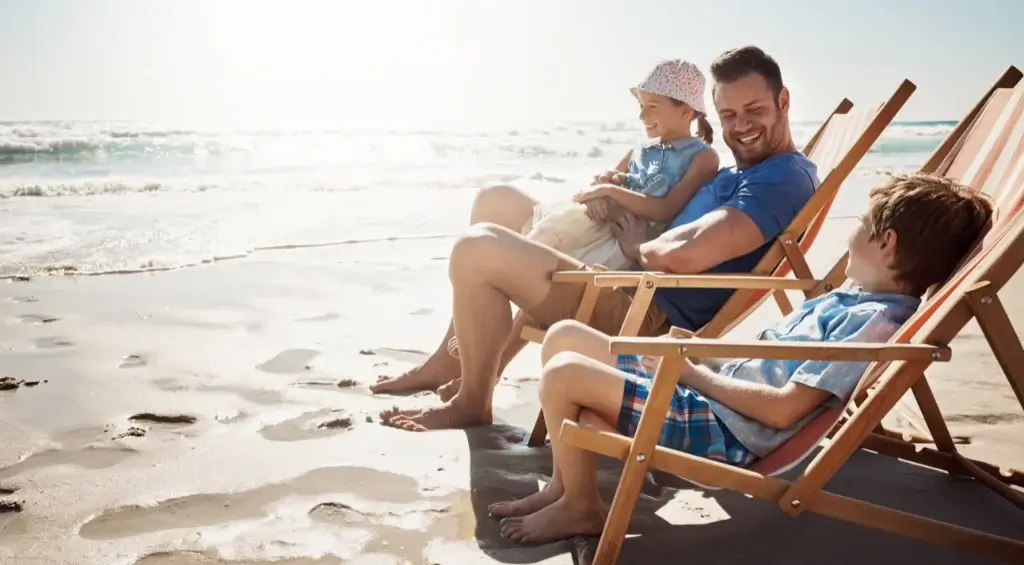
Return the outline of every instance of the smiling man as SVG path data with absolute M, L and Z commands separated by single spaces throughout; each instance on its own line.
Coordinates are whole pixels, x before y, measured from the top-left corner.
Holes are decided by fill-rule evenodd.
M 715 178 L 705 184 L 661 236 L 650 240 L 645 222 L 627 216 L 612 227 L 624 252 L 636 261 L 639 269 L 686 274 L 709 272 L 749 272 L 813 194 L 819 182 L 815 165 L 794 148 L 788 117 L 790 98 L 775 60 L 757 47 L 748 46 L 724 52 L 711 66 L 714 103 L 722 125 L 724 139 L 736 159 L 736 166 L 722 169 Z M 386 424 L 413 431 L 458 427 L 490 423 L 493 388 L 504 365 L 523 344 L 513 331 L 510 303 L 516 304 L 542 329 L 574 316 L 582 294 L 582 285 L 552 284 L 551 273 L 585 267 L 573 258 L 531 241 L 509 227 L 480 221 L 474 224 L 453 246 L 449 269 L 454 295 L 452 328 L 459 347 L 458 361 L 448 355 L 447 343 L 452 331 L 443 339 L 436 352 L 421 367 L 372 387 L 376 393 L 436 388 L 461 377 L 458 392 L 448 401 L 430 408 L 387 410 L 380 415 Z M 694 330 L 711 320 L 733 291 L 715 289 L 659 289 L 640 332 L 644 337 L 665 334 L 672 325 Z M 602 293 L 592 316 L 591 326 L 607 334 L 616 334 L 630 306 L 630 295 L 621 289 Z M 533 209 L 525 203 L 506 202 L 501 208 Z

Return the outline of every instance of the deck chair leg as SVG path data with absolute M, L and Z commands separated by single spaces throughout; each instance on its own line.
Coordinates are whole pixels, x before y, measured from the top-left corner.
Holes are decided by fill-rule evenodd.
M 934 395 L 924 376 L 911 387 L 916 401 L 921 410 L 925 423 L 937 449 L 943 452 L 952 454 L 956 451 L 955 444 L 939 408 Z
M 987 282 L 982 282 L 965 293 L 970 306 L 985 337 L 1019 401 L 1020 405 L 1024 409 L 1024 348 L 997 294 L 993 292 Z
M 547 436 L 547 432 L 546 421 L 544 417 L 543 411 L 539 411 L 532 431 L 527 443 L 528 447 L 538 447 L 544 444 Z
M 684 357 L 675 355 L 663 358 L 659 364 L 647 402 L 642 414 L 625 463 L 592 565 L 614 565 L 618 559 L 631 516 L 646 474 L 650 465 L 677 382 L 678 375 L 685 361 Z

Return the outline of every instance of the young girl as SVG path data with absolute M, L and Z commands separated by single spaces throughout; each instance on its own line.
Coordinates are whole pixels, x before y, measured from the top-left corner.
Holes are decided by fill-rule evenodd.
M 694 63 L 678 59 L 659 62 L 639 85 L 630 89 L 640 104 L 639 117 L 649 139 L 626 154 L 616 168 L 596 176 L 591 186 L 575 195 L 572 201 L 536 205 L 532 220 L 523 227 L 521 232 L 528 238 L 563 252 L 588 265 L 600 265 L 612 270 L 626 269 L 632 264 L 622 251 L 609 226 L 620 214 L 629 213 L 652 223 L 651 238 L 656 237 L 692 198 L 699 188 L 718 174 L 719 155 L 709 147 L 713 139 L 713 131 L 707 119 L 704 102 L 705 76 Z M 458 386 L 458 379 L 438 390 L 444 399 L 454 394 Z M 446 345 L 450 355 L 458 359 L 458 342 L 453 336 Z M 513 333 L 518 332 L 527 320 L 522 312 L 517 314 Z M 697 139 L 691 132 L 691 123 L 697 121 Z
M 631 263 L 619 248 L 609 226 L 623 212 L 653 223 L 652 238 L 685 207 L 700 186 L 713 178 L 719 167 L 718 154 L 710 149 L 713 132 L 707 120 L 704 102 L 705 77 L 695 64 L 676 59 L 660 62 L 637 87 L 630 88 L 640 105 L 640 118 L 649 139 L 629 152 L 614 169 L 596 176 L 591 186 L 575 195 L 572 201 L 537 205 L 533 219 L 521 230 L 528 238 L 564 252 L 587 264 L 599 264 L 613 270 L 628 268 Z M 691 124 L 697 122 L 697 139 L 691 132 Z

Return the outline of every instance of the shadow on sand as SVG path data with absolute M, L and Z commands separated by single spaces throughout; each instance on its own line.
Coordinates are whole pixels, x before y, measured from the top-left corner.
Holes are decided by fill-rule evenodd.
M 790 565 L 801 563 L 876 564 L 923 562 L 933 565 L 974 565 L 997 563 L 974 555 L 809 513 L 795 519 L 783 514 L 777 505 L 725 490 L 708 491 L 679 482 L 680 489 L 661 486 L 649 479 L 644 485 L 618 562 L 623 564 L 668 565 L 696 559 L 705 564 L 732 564 L 750 563 Z M 830 481 L 829 491 L 987 532 L 1024 540 L 1024 513 L 973 479 L 954 478 L 939 471 L 862 450 Z M 597 547 L 597 539 L 583 537 L 543 546 L 519 548 L 499 535 L 499 522 L 487 515 L 487 506 L 492 502 L 525 496 L 538 491 L 538 481 L 547 481 L 552 473 L 549 447 L 525 448 L 526 430 L 502 424 L 466 430 L 471 456 L 472 502 L 477 522 L 476 536 L 480 549 L 497 561 L 508 563 L 536 563 L 558 554 L 572 553 L 576 564 L 588 563 Z M 621 463 L 599 456 L 599 481 L 604 499 L 610 502 L 621 470 Z M 794 479 L 803 468 L 789 472 L 784 478 Z

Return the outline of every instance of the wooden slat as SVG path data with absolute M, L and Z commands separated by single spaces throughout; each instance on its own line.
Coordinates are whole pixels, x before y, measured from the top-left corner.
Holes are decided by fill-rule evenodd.
M 649 273 L 652 282 L 659 288 L 714 288 L 737 289 L 762 289 L 809 290 L 818 284 L 818 280 L 788 279 L 768 276 L 746 275 L 669 275 L 663 274 L 655 275 Z M 640 278 L 633 275 L 624 276 L 620 275 L 600 275 L 594 279 L 594 284 L 599 287 L 638 287 L 641 283 Z
M 847 342 L 825 344 L 821 342 L 787 342 L 752 340 L 734 340 L 695 338 L 680 340 L 668 338 L 616 337 L 611 340 L 610 352 L 617 354 L 636 354 L 658 356 L 711 357 L 730 358 L 847 361 L 886 361 L 907 360 L 948 361 L 951 357 L 950 348 L 921 344 L 888 344 Z

